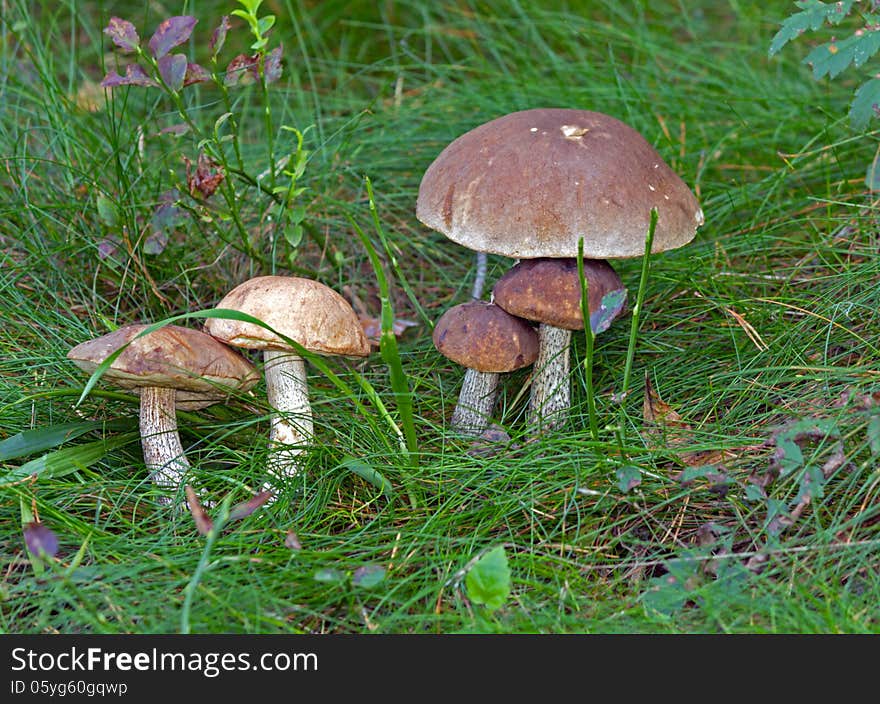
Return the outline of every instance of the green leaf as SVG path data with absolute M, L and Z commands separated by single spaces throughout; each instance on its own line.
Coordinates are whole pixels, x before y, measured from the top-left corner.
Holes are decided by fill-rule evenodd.
M 386 572 L 385 568 L 379 565 L 366 565 L 356 569 L 352 576 L 352 585 L 359 588 L 370 589 L 375 587 L 385 580 Z
M 622 492 L 626 493 L 637 486 L 641 483 L 641 471 L 637 466 L 627 465 L 618 468 L 615 472 L 618 487 Z
M 469 598 L 473 603 L 483 605 L 490 610 L 495 610 L 503 606 L 509 596 L 511 588 L 511 575 L 505 551 L 503 546 L 498 546 L 485 553 L 472 565 L 467 574 L 465 584 Z
M 699 553 L 692 551 L 682 551 L 682 558 L 670 560 L 664 563 L 667 573 L 651 579 L 648 583 L 648 588 L 639 596 L 639 600 L 650 610 L 666 616 L 670 616 L 683 609 L 686 604 L 694 598 L 693 592 L 699 585 L 699 568 L 701 563 Z
M 115 203 L 109 198 L 102 194 L 98 194 L 96 198 L 96 204 L 100 221 L 106 226 L 112 228 L 118 223 L 118 212 Z
M 393 498 L 393 488 L 391 484 L 380 472 L 364 461 L 351 457 L 347 457 L 340 463 L 339 467 L 343 467 L 359 476 L 382 491 L 382 492 L 389 501 Z
M 880 79 L 874 78 L 862 84 L 856 93 L 850 108 L 850 118 L 852 127 L 857 130 L 862 130 L 866 128 L 871 118 L 876 116 L 880 110 Z
M 243 6 L 250 14 L 255 15 L 261 4 L 263 0 L 236 0 L 239 4 Z M 236 10 L 235 12 L 241 12 Z
M 333 584 L 340 584 L 345 582 L 347 578 L 346 573 L 336 569 L 330 568 L 324 568 L 317 571 L 313 574 L 313 579 L 316 581 Z
M 873 415 L 870 419 L 867 426 L 867 433 L 869 445 L 871 452 L 874 456 L 880 456 L 880 415 Z
M 298 247 L 302 240 L 303 232 L 303 226 L 298 223 L 287 223 L 283 230 L 283 235 L 287 243 L 292 247 Z
M 26 478 L 32 475 L 49 478 L 58 478 L 89 466 L 100 460 L 113 450 L 138 439 L 139 433 L 133 432 L 124 434 L 111 438 L 94 441 L 55 451 L 28 462 L 12 470 L 0 478 L 0 484 L 12 483 Z
M 590 315 L 590 326 L 593 331 L 597 335 L 607 330 L 620 313 L 626 301 L 627 295 L 627 288 L 621 288 L 610 292 L 603 296 L 598 309 Z
M 862 31 L 862 33 L 853 35 L 841 41 L 832 41 L 821 45 L 812 50 L 804 59 L 804 63 L 812 66 L 814 78 L 820 79 L 827 75 L 833 79 L 852 64 L 857 68 L 860 67 L 880 49 L 880 32 L 874 31 Z
M 781 476 L 785 476 L 801 467 L 804 463 L 804 459 L 802 451 L 799 445 L 792 439 L 784 435 L 780 435 L 777 439 L 776 447 L 777 445 L 776 455 L 779 462 Z
M 276 18 L 274 15 L 265 15 L 258 20 L 258 31 L 261 36 L 264 35 L 274 26 Z
M 111 422 L 97 421 L 78 421 L 37 428 L 19 433 L 0 442 L 0 462 L 18 458 L 44 451 L 58 446 L 89 432 L 103 429 L 116 431 L 130 429 L 135 426 L 135 421 L 115 421 Z
M 793 14 L 783 21 L 780 29 L 771 41 L 769 55 L 772 56 L 782 49 L 787 43 L 799 36 L 809 29 L 815 31 L 821 28 L 826 21 L 832 25 L 839 24 L 849 13 L 855 0 L 844 0 L 840 2 L 827 3 L 816 0 L 802 0 L 795 3 L 802 11 Z

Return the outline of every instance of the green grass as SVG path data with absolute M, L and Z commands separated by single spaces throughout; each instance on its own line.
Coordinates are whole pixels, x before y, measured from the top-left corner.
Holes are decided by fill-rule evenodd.
M 768 60 L 766 48 L 791 3 L 682 3 L 682 10 L 654 3 L 468 3 L 264 2 L 279 19 L 270 36 L 285 45 L 284 78 L 271 86 L 273 123 L 305 130 L 307 231 L 298 248 L 260 235 L 267 200 L 238 183 L 253 251 L 243 251 L 229 223 L 186 220 L 159 255 L 143 252 L 142 237 L 161 194 L 186 179 L 181 154 L 196 160 L 193 142 L 149 135 L 174 121 L 173 105 L 148 89 L 89 93 L 117 57 L 101 32 L 111 14 L 131 19 L 146 38 L 161 18 L 143 3 L 25 3 L 6 3 L 0 31 L 0 280 L 5 310 L 0 335 L 0 439 L 73 421 L 134 419 L 137 400 L 102 383 L 77 407 L 86 379 L 64 358 L 69 347 L 118 326 L 212 308 L 232 286 L 253 275 L 273 272 L 309 275 L 364 304 L 369 314 L 415 321 L 382 356 L 377 349 L 366 361 L 324 360 L 336 383 L 309 366 L 317 440 L 300 478 L 278 501 L 225 528 L 208 547 L 189 516 L 161 506 L 135 441 L 113 447 L 95 462 L 0 487 L 0 631 L 33 633 L 276 632 L 879 632 L 880 402 L 880 263 L 874 195 L 863 184 L 878 135 L 852 133 L 846 116 L 853 85 L 814 82 L 801 60 L 807 40 Z M 575 335 L 573 407 L 565 430 L 530 442 L 524 427 L 527 371 L 507 375 L 496 415 L 512 442 L 476 457 L 446 427 L 463 373 L 432 348 L 429 322 L 470 295 L 474 255 L 417 222 L 414 200 L 422 172 L 445 145 L 466 130 L 509 111 L 540 106 L 580 107 L 613 114 L 642 132 L 699 196 L 707 221 L 689 246 L 652 258 L 626 401 L 615 404 L 627 361 L 630 314 L 595 339 L 592 374 L 599 439 L 591 437 L 583 336 Z M 242 502 L 263 481 L 270 410 L 260 384 L 251 395 L 178 418 L 195 481 L 213 496 Z M 505 606 L 491 613 L 469 601 L 464 573 L 473 558 L 495 545 L 504 545 L 513 581 Z M 265 125 L 256 89 L 235 92 L 245 165 L 255 174 L 267 168 Z M 32 509 L 61 539 L 58 559 L 36 566 L 25 551 L 21 522 Z M 205 1 L 170 7 L 201 18 L 191 45 L 201 57 L 216 20 L 234 4 Z M 187 92 L 195 117 L 209 127 L 226 109 L 210 87 Z M 660 426 L 643 412 L 646 378 L 671 410 Z M 633 298 L 643 263 L 637 259 L 614 264 Z M 349 467 L 352 458 L 392 483 L 392 497 Z M 386 299 L 358 229 L 371 241 L 390 287 Z M 791 423 L 821 420 L 831 432 L 796 435 Z M 355 577 L 361 567 L 384 569 L 384 579 L 370 587 Z M 273 139 L 277 154 L 295 148 L 295 135 L 278 130 Z M 103 437 L 92 430 L 59 446 L 75 448 Z M 3 459 L 4 474 L 45 453 Z M 511 262 L 490 256 L 489 285 Z M 102 256 L 110 237 L 119 239 L 115 256 Z M 232 31 L 230 55 L 248 39 Z M 99 200 L 116 214 L 112 224 L 98 211 Z M 124 424 L 107 429 L 108 439 L 126 432 Z M 399 402 L 407 386 L 413 408 Z M 292 530 L 302 548 L 287 547 Z M 139 152 L 139 127 L 149 133 Z

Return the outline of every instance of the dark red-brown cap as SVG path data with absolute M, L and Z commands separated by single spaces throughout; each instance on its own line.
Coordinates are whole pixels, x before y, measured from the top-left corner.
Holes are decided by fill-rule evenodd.
M 519 262 L 505 273 L 496 283 L 493 289 L 493 301 L 500 307 L 515 316 L 569 330 L 579 330 L 585 328 L 580 306 L 581 290 L 576 259 L 527 259 Z M 624 289 L 621 280 L 610 264 L 602 260 L 584 260 L 584 275 L 588 285 L 588 302 L 591 315 L 598 310 L 604 296 L 610 292 Z
M 139 337 L 148 326 L 143 324 L 134 324 L 121 327 L 110 333 L 78 345 L 66 354 L 80 369 L 90 374 L 115 351 L 127 345 L 102 376 L 120 387 L 131 389 L 138 393 L 145 387 L 162 387 L 176 389 L 176 406 L 190 410 L 201 408 L 222 400 L 235 390 L 244 391 L 254 386 L 259 380 L 259 373 L 249 361 L 208 334 L 197 330 L 174 325 L 167 325 Z
M 509 372 L 532 364 L 537 359 L 539 344 L 537 333 L 529 323 L 506 312 L 496 305 L 485 301 L 472 301 L 449 308 L 438 320 L 433 331 L 433 342 L 440 353 L 463 366 L 477 371 L 498 373 Z
M 420 221 L 469 249 L 516 258 L 577 257 L 579 238 L 584 239 L 584 256 L 593 260 L 643 256 L 652 207 L 659 213 L 652 249 L 653 253 L 680 247 L 692 240 L 704 217 L 694 194 L 635 129 L 605 114 L 585 110 L 542 108 L 512 113 L 483 124 L 457 138 L 445 148 L 425 172 L 418 193 L 416 215 Z

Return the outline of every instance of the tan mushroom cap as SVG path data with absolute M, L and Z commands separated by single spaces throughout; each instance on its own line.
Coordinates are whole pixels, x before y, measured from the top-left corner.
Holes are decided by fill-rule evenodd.
M 571 109 L 543 108 L 512 113 L 476 127 L 450 143 L 427 169 L 420 184 L 415 214 L 421 222 L 469 249 L 516 258 L 577 257 L 579 239 L 584 238 L 584 257 L 594 260 L 643 256 L 651 209 L 656 206 L 659 216 L 651 251 L 660 252 L 682 246 L 692 240 L 705 218 L 692 191 L 638 132 L 617 119 L 597 112 Z
M 522 318 L 570 330 L 583 330 L 584 322 L 580 306 L 581 291 L 576 259 L 523 259 L 506 272 L 496 283 L 493 289 L 494 302 L 509 313 Z M 584 275 L 588 285 L 588 307 L 591 314 L 598 310 L 603 297 L 610 292 L 624 288 L 619 276 L 609 264 L 602 260 L 584 260 Z
M 253 278 L 235 287 L 218 303 L 217 308 L 233 309 L 251 315 L 311 351 L 326 355 L 367 356 L 371 348 L 359 320 L 351 305 L 337 292 L 314 280 L 289 276 L 262 276 Z M 204 326 L 207 332 L 229 345 L 251 349 L 290 351 L 291 347 L 284 340 L 265 328 L 252 323 L 220 318 L 209 318 Z
M 259 379 L 259 373 L 253 365 L 239 354 L 204 332 L 175 325 L 167 325 L 141 337 L 137 337 L 148 325 L 132 324 L 76 346 L 66 355 L 82 370 L 90 375 L 112 353 L 129 343 L 102 376 L 122 388 L 131 389 L 138 393 L 145 387 L 160 387 L 177 389 L 175 403 L 180 409 L 193 410 L 205 407 L 226 398 L 233 391 L 244 391 L 254 386 Z
M 504 373 L 533 364 L 538 354 L 539 342 L 537 333 L 527 322 L 506 312 L 496 305 L 485 301 L 472 301 L 449 308 L 438 320 L 433 331 L 433 342 L 439 352 L 462 366 L 482 372 Z

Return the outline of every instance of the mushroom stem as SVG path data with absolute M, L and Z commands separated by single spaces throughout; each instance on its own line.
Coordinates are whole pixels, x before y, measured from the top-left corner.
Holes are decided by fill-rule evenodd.
M 539 348 L 538 357 L 534 365 L 535 372 L 532 381 L 529 409 L 529 423 L 539 431 L 556 429 L 565 422 L 566 412 L 570 406 L 570 344 L 572 331 L 547 324 L 540 324 L 539 329 Z
M 309 398 L 305 362 L 301 357 L 286 351 L 264 350 L 264 369 L 268 402 L 275 411 L 270 420 L 270 443 L 277 446 L 269 471 L 280 479 L 295 477 L 302 467 L 296 456 L 303 453 L 313 437 L 313 422 Z
M 185 456 L 177 428 L 175 405 L 176 390 L 172 388 L 156 387 L 145 387 L 141 389 L 139 422 L 142 448 L 146 464 L 152 480 L 157 487 L 170 491 L 177 491 L 185 474 L 191 466 Z
M 479 436 L 488 425 L 496 399 L 499 378 L 499 374 L 494 372 L 482 372 L 468 368 L 465 373 L 457 404 L 454 410 L 451 420 L 451 425 L 453 429 L 466 435 Z

